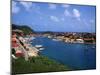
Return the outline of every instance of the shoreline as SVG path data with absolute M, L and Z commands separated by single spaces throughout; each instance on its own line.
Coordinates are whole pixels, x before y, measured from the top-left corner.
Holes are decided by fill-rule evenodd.
M 63 43 L 72 44 L 89 44 L 96 45 L 96 43 L 71 43 L 65 42 Z
M 61 42 L 62 42 L 70 44 L 91 44 L 96 45 L 96 43 L 90 43 L 82 42 L 84 43 L 74 42 L 66 42 L 62 40 Z M 51 40 L 56 38 L 49 38 L 47 37 L 45 38 L 51 39 Z M 46 36 L 34 36 L 37 37 L 44 37 Z M 58 39 L 55 40 L 60 41 Z M 34 37 L 33 35 L 32 37 Z M 32 42 L 31 40 L 30 42 Z

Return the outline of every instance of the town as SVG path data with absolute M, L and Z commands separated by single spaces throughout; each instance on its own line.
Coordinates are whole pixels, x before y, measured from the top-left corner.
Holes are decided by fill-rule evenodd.
M 96 34 L 94 33 L 80 32 L 38 32 L 34 34 L 33 32 L 33 36 L 42 36 L 50 38 L 55 41 L 62 41 L 68 43 L 81 43 L 94 44 L 96 43 Z

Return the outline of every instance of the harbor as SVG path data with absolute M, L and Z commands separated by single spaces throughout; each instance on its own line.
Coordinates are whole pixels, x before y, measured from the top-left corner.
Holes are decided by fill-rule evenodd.
M 11 32 L 12 30 L 11 39 L 11 49 L 12 69 L 13 75 L 18 74 L 38 73 L 51 72 L 70 71 L 81 70 L 85 70 L 96 69 L 96 18 L 96 8 L 95 6 L 71 4 L 65 4 L 61 3 L 61 4 L 54 3 L 50 3 L 42 2 L 44 3 L 38 2 L 25 2 L 15 1 L 16 0 L 12 1 L 12 12 L 11 17 L 12 15 L 12 25 Z M 17 11 L 14 10 L 17 9 Z
M 95 59 L 96 61 L 96 50 L 95 52 L 96 47 L 95 44 L 91 43 L 92 44 L 87 43 L 83 43 L 85 42 L 81 39 L 76 39 L 76 43 L 73 39 L 73 42 L 72 39 L 67 39 L 67 41 L 63 41 L 63 39 L 66 37 L 62 36 L 60 36 L 52 37 L 49 33 L 49 35 L 38 34 L 34 34 L 34 37 L 33 34 L 24 36 L 22 38 L 22 35 L 18 36 L 19 35 L 14 34 L 12 39 L 14 38 L 18 39 L 17 40 L 18 47 L 14 47 L 14 48 L 16 52 L 16 57 L 13 55 L 12 55 L 14 58 L 23 56 L 27 62 L 30 58 L 39 56 L 41 55 L 46 56 L 59 62 L 65 65 L 69 65 L 71 68 L 76 69 L 94 69 L 96 67 L 95 63 L 96 65 Z M 21 33 L 23 32 L 18 32 L 17 30 L 17 33 L 23 34 Z M 15 32 L 16 32 L 16 31 L 13 31 Z M 67 60 L 66 58 L 67 56 Z
M 52 39 L 45 37 L 36 37 L 36 39 L 31 42 L 33 42 L 32 45 L 35 46 L 36 44 L 40 44 L 43 45 L 44 49 L 45 50 L 40 51 L 40 55 L 44 55 L 59 62 L 63 64 L 68 65 L 72 68 L 75 69 L 94 69 L 96 67 L 95 63 L 96 65 L 95 59 L 96 61 L 96 54 L 95 56 L 96 51 L 95 48 L 96 48 L 94 44 L 90 44 L 76 43 L 66 43 L 62 41 L 53 41 Z

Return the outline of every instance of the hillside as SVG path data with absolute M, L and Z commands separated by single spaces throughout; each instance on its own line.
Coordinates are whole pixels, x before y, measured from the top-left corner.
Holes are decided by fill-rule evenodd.
M 64 65 L 59 63 L 54 60 L 48 58 L 48 57 L 43 56 L 39 56 L 37 57 L 33 57 L 30 61 L 26 61 L 22 58 L 20 58 L 16 60 L 12 59 L 12 73 L 13 75 L 18 74 L 34 73 L 38 73 L 49 72 L 53 72 L 64 71 L 68 71 L 73 70 L 67 66 Z
M 25 35 L 26 34 L 33 33 L 36 32 L 28 26 L 22 25 L 24 26 L 20 26 L 18 25 L 12 24 L 12 29 L 18 29 L 23 31 Z

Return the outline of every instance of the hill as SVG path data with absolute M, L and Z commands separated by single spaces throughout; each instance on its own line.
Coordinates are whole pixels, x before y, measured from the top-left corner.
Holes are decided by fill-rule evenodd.
M 12 24 L 12 29 L 18 29 L 23 31 L 25 35 L 26 34 L 34 33 L 35 31 L 28 26 L 24 25 L 23 26 Z

